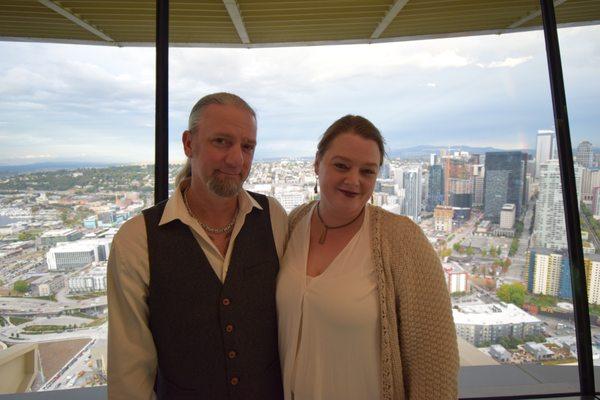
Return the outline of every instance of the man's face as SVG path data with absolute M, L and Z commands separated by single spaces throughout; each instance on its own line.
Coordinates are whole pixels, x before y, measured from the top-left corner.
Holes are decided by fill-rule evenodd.
M 203 190 L 207 190 L 221 197 L 231 197 L 237 195 L 249 173 L 256 144 L 256 120 L 248 111 L 240 107 L 232 105 L 217 105 L 213 104 L 204 108 L 199 118 L 194 132 L 185 131 L 182 138 L 185 154 L 190 160 L 194 185 L 198 185 Z

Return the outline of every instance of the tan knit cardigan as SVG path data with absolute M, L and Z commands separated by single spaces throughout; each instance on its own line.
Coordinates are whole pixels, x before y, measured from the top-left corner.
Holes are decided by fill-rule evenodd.
M 372 258 L 378 275 L 378 288 L 380 308 L 381 338 L 381 370 L 382 400 L 441 400 L 457 398 L 457 379 L 459 363 L 456 334 L 452 316 L 450 300 L 442 267 L 437 255 L 421 229 L 407 217 L 390 213 L 377 206 L 368 206 L 371 229 Z M 298 206 L 289 216 L 290 235 L 299 220 L 309 212 L 313 202 Z

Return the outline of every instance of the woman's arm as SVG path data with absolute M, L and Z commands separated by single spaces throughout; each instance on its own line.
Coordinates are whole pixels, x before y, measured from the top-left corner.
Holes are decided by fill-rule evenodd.
M 459 361 L 455 328 L 452 315 L 451 304 L 444 273 L 438 256 L 420 228 L 410 220 L 402 218 L 402 235 L 393 242 L 390 251 L 394 260 L 392 268 L 394 283 L 400 352 L 405 392 L 408 399 L 457 399 Z

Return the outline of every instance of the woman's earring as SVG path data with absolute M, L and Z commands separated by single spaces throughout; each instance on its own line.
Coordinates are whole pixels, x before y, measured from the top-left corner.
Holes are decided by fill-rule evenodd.
M 314 188 L 314 193 L 317 194 L 318 193 L 318 189 L 317 184 L 316 182 Z
M 318 194 L 318 176 L 317 174 L 314 188 L 314 193 L 317 194 Z

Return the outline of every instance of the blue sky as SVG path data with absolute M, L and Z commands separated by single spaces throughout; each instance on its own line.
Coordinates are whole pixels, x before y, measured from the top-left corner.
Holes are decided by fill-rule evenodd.
M 347 113 L 361 114 L 371 119 L 383 132 L 391 150 L 420 144 L 490 146 L 508 149 L 534 147 L 537 129 L 553 128 L 553 119 L 543 33 L 536 31 L 526 33 L 366 45 L 241 49 L 175 48 L 170 50 L 170 161 L 183 160 L 180 139 L 190 108 L 199 97 L 214 91 L 229 91 L 239 94 L 256 108 L 259 118 L 259 142 L 255 158 L 287 156 L 312 156 L 319 136 L 332 121 Z M 95 46 L 0 42 L 0 164 L 60 161 L 146 162 L 154 159 L 154 48 L 119 48 Z M 559 30 L 573 144 L 585 139 L 600 146 L 600 26 L 563 29 Z

